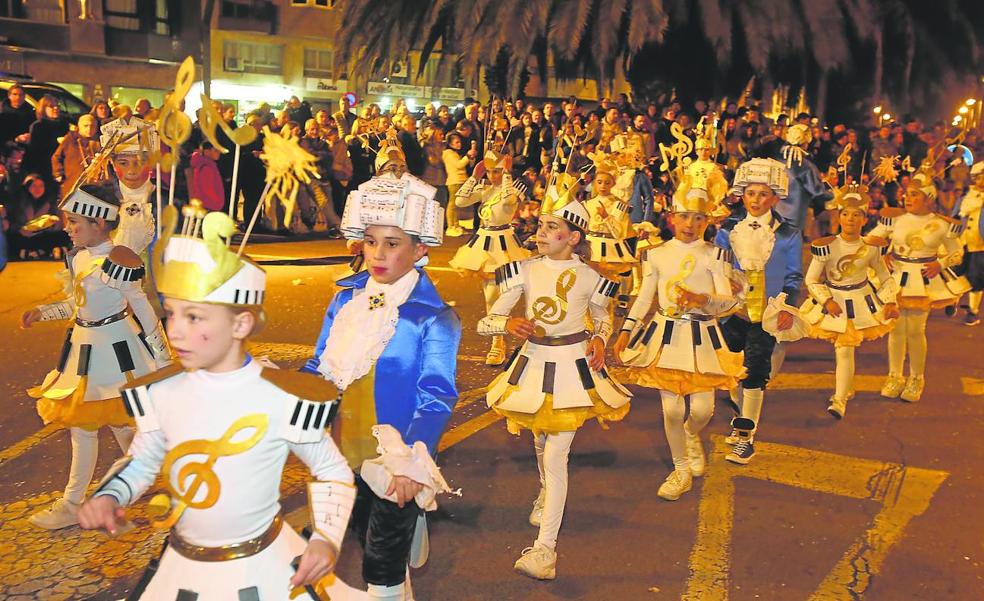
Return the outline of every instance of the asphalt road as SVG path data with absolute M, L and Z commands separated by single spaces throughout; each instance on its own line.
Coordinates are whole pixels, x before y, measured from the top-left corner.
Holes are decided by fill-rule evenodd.
M 525 520 L 538 488 L 530 434 L 514 438 L 485 406 L 482 389 L 497 372 L 481 363 L 488 345 L 473 330 L 483 308 L 478 282 L 446 270 L 452 249 L 436 250 L 430 272 L 444 298 L 455 305 L 465 327 L 458 365 L 461 398 L 438 460 L 447 478 L 463 495 L 446 498 L 431 519 L 431 558 L 412 578 L 418 600 L 675 599 L 701 600 L 984 599 L 984 485 L 977 472 L 984 463 L 984 392 L 981 332 L 935 313 L 931 320 L 928 386 L 922 402 L 911 405 L 877 396 L 885 366 L 885 342 L 868 343 L 858 354 L 858 394 L 841 423 L 824 412 L 834 372 L 830 346 L 812 341 L 795 343 L 767 398 L 754 461 L 747 467 L 734 466 L 723 461 L 729 411 L 722 398 L 704 439 L 712 460 L 706 477 L 676 503 L 661 501 L 654 493 L 671 468 L 657 396 L 638 389 L 629 417 L 605 431 L 590 423 L 577 434 L 570 462 L 570 493 L 559 545 L 558 580 L 545 584 L 516 575 L 511 565 L 537 533 Z M 138 528 L 115 539 L 73 528 L 51 533 L 32 528 L 25 519 L 56 497 L 66 481 L 70 450 L 66 433 L 44 429 L 24 389 L 40 381 L 56 360 L 64 332 L 59 324 L 39 324 L 27 332 L 16 327 L 23 310 L 57 298 L 56 263 L 13 263 L 0 276 L 0 566 L 0 599 L 109 599 L 123 597 L 160 545 L 164 534 L 150 528 L 140 502 L 132 511 Z M 285 367 L 298 365 L 310 352 L 341 266 L 277 266 L 268 267 L 268 326 L 256 341 L 255 354 L 266 354 Z M 259 261 L 343 254 L 341 242 L 297 241 L 252 245 L 249 250 Z M 292 462 L 285 476 L 283 498 L 291 523 L 302 525 L 304 470 Z M 338 572 L 350 582 L 359 582 L 359 545 L 348 540 Z M 120 453 L 104 432 L 97 475 Z

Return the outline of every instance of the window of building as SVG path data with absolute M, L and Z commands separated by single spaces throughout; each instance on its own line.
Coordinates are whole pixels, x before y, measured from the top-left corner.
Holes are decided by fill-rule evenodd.
M 335 7 L 337 0 L 291 0 L 291 6 L 296 7 L 312 7 L 330 9 Z
M 155 11 L 154 32 L 160 35 L 170 35 L 170 28 L 168 6 L 168 0 L 156 0 Z
M 136 31 L 140 31 L 140 19 L 138 11 L 137 0 L 104 0 L 104 15 L 107 26 L 118 29 Z
M 23 19 L 33 21 L 62 24 L 66 22 L 65 13 L 61 0 L 0 0 L 0 17 Z
M 226 72 L 240 72 L 261 74 L 280 75 L 283 71 L 283 65 L 284 45 L 256 43 L 229 40 L 224 42 L 223 65 Z
M 305 48 L 304 53 L 304 77 L 327 79 L 332 79 L 332 69 L 333 55 L 332 50 L 328 49 L 310 48 Z

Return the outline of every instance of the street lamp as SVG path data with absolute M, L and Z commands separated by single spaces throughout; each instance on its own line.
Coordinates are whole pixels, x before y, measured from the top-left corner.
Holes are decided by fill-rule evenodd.
M 967 114 L 968 110 L 968 106 L 962 106 L 958 109 L 958 113 L 962 115 L 963 115 Z
M 973 98 L 970 98 L 965 101 L 965 105 L 969 107 L 971 107 L 975 105 L 977 101 L 977 100 Z
M 882 106 L 880 105 L 873 107 L 873 113 L 877 115 L 881 113 L 882 111 Z

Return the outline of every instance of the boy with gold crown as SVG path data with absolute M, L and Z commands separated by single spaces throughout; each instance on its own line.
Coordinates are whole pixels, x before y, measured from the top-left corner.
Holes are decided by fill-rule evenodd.
M 142 261 L 131 249 L 111 243 L 110 234 L 119 216 L 119 206 L 111 185 L 85 184 L 74 190 L 59 206 L 66 214 L 68 232 L 75 248 L 67 260 L 72 293 L 67 300 L 41 306 L 24 314 L 21 325 L 28 327 L 38 321 L 71 320 L 58 365 L 40 385 L 28 391 L 37 401 L 38 413 L 46 423 L 69 429 L 72 445 L 72 457 L 69 480 L 62 498 L 30 519 L 31 523 L 41 528 L 56 529 L 76 524 L 78 510 L 94 471 L 98 456 L 98 429 L 109 425 L 124 454 L 133 438 L 132 420 L 125 412 L 119 400 L 119 387 L 170 362 L 170 356 L 162 327 L 141 286 L 145 271 Z
M 810 296 L 799 309 L 804 320 L 812 326 L 809 336 L 831 342 L 835 351 L 835 389 L 827 411 L 838 420 L 845 416 L 847 402 L 854 396 L 855 350 L 863 341 L 877 339 L 888 333 L 899 314 L 897 302 L 898 286 L 886 267 L 880 248 L 861 240 L 861 231 L 866 222 L 870 199 L 865 185 L 848 184 L 835 191 L 835 197 L 826 208 L 837 212 L 840 234 L 815 240 L 811 246 L 812 259 L 805 277 L 805 284 Z M 873 271 L 876 281 L 869 276 Z
M 129 248 L 139 255 L 144 252 L 156 236 L 155 210 L 150 196 L 156 188 L 150 179 L 154 163 L 160 151 L 159 137 L 155 125 L 131 114 L 107 123 L 101 128 L 100 144 L 110 153 L 113 169 L 117 178 L 120 207 L 119 224 L 113 236 L 115 244 Z
M 512 157 L 489 150 L 472 174 L 460 188 L 454 200 L 457 207 L 466 207 L 479 204 L 478 211 L 480 226 L 473 237 L 459 249 L 449 263 L 452 268 L 475 273 L 483 278 L 483 292 L 487 313 L 491 308 L 498 296 L 498 288 L 494 280 L 494 274 L 499 267 L 510 262 L 527 258 L 530 254 L 522 245 L 514 231 L 512 221 L 522 194 L 514 187 L 511 173 Z M 486 365 L 496 366 L 506 362 L 506 346 L 503 336 L 493 336 L 491 347 L 486 358 Z
M 735 447 L 726 457 L 729 462 L 745 465 L 754 457 L 754 436 L 759 426 L 766 385 L 779 366 L 773 364 L 773 354 L 777 341 L 776 334 L 793 328 L 799 317 L 795 310 L 779 310 L 774 324 L 765 318 L 767 305 L 788 298 L 795 303 L 802 280 L 802 236 L 799 230 L 781 217 L 774 207 L 788 192 L 787 168 L 784 164 L 773 159 L 756 158 L 739 165 L 730 192 L 741 198 L 744 211 L 739 211 L 724 221 L 715 238 L 715 244 L 731 252 L 733 266 L 742 272 L 748 283 L 744 314 L 731 317 L 721 325 L 730 350 L 744 353 L 745 375 L 738 390 L 737 406 L 738 415 L 732 422 L 733 431 L 726 441 Z
M 542 209 L 535 240 L 541 256 L 524 261 L 507 263 L 495 273 L 501 295 L 478 325 L 479 334 L 497 337 L 509 333 L 525 341 L 504 371 L 488 386 L 487 405 L 506 418 L 509 431 L 518 435 L 523 427 L 532 431 L 540 479 L 540 490 L 528 521 L 540 529 L 536 542 L 515 562 L 516 571 L 539 580 L 556 578 L 556 544 L 566 502 L 568 486 L 568 457 L 575 433 L 587 420 L 596 419 L 603 427 L 606 421 L 619 421 L 628 413 L 631 394 L 613 379 L 604 367 L 605 344 L 613 329 L 607 308 L 619 287 L 586 264 L 590 249 L 584 235 L 590 219 L 584 205 L 573 199 L 575 188 L 570 188 L 556 196 L 552 193 Z M 522 317 L 510 317 L 511 310 L 523 295 L 526 307 Z
M 207 214 L 196 203 L 185 207 L 181 234 L 172 234 L 178 217 L 173 206 L 164 210 L 162 236 L 154 252 L 159 289 L 164 297 L 168 333 L 180 363 L 131 382 L 121 389 L 125 406 L 136 421 L 138 433 L 126 458 L 114 465 L 100 487 L 78 513 L 81 527 L 117 532 L 126 507 L 137 501 L 161 472 L 167 492 L 150 500 L 155 527 L 171 529 L 165 549 L 139 580 L 131 597 L 146 600 L 201 599 L 314 599 L 359 599 L 365 596 L 331 576 L 355 497 L 352 472 L 325 430 L 335 412 L 336 387 L 314 376 L 277 370 L 254 359 L 245 351 L 246 340 L 264 324 L 265 273 L 254 262 L 227 248 L 237 225 L 223 212 Z M 282 520 L 279 490 L 288 451 L 302 459 L 316 479 L 307 486 L 313 533 L 307 542 Z
M 662 499 L 674 501 L 691 489 L 693 478 L 705 474 L 706 464 L 700 433 L 712 417 L 714 408 L 714 390 L 735 387 L 742 371 L 742 354 L 728 351 L 717 319 L 736 310 L 738 303 L 731 278 L 730 253 L 703 240 L 703 236 L 716 207 L 705 189 L 691 186 L 690 178 L 686 176 L 674 195 L 670 220 L 674 231 L 673 239 L 647 252 L 643 265 L 645 274 L 640 293 L 625 322 L 614 347 L 615 353 L 629 368 L 629 378 L 639 385 L 660 390 L 666 437 L 670 447 L 674 468 L 657 492 Z M 685 420 L 687 397 L 690 401 L 689 419 Z M 655 302 L 655 312 L 650 320 L 646 318 Z
M 367 270 L 337 281 L 341 289 L 328 306 L 313 356 L 301 370 L 327 378 L 343 393 L 335 435 L 350 466 L 357 471 L 357 498 L 352 522 L 364 550 L 362 573 L 371 599 L 398 601 L 411 597 L 408 564 L 413 558 L 415 568 L 423 562 L 423 554 L 410 552 L 425 549 L 426 525 L 422 512 L 436 509 L 435 494 L 449 491 L 431 457 L 435 453 L 458 397 L 455 379 L 461 329 L 457 314 L 443 301 L 422 267 L 429 248 L 442 244 L 444 211 L 435 199 L 435 188 L 404 171 L 405 164 L 395 164 L 390 175 L 374 177 L 349 195 L 340 228 L 347 239 L 359 241 Z
M 632 284 L 632 268 L 638 262 L 632 248 L 627 239 L 636 236 L 628 213 L 628 206 L 623 199 L 613 194 L 613 190 L 618 172 L 618 167 L 611 156 L 599 151 L 589 154 L 594 164 L 594 187 L 595 195 L 586 201 L 583 206 L 589 215 L 588 232 L 586 237 L 591 249 L 591 263 L 594 268 L 606 277 L 618 281 L 620 290 L 618 300 L 621 316 L 625 315 Z
M 924 164 L 912 177 L 904 195 L 904 208 L 886 208 L 881 211 L 878 225 L 868 234 L 868 241 L 887 247 L 886 262 L 900 288 L 898 299 L 901 314 L 888 336 L 889 372 L 881 391 L 882 396 L 910 402 L 920 401 L 925 385 L 924 376 L 927 352 L 926 327 L 930 310 L 955 304 L 970 287 L 966 279 L 956 275 L 952 268 L 961 264 L 962 252 L 960 241 L 962 226 L 960 221 L 942 216 L 932 211 L 938 195 L 932 174 Z M 902 374 L 907 353 L 909 358 L 909 376 L 906 380 Z

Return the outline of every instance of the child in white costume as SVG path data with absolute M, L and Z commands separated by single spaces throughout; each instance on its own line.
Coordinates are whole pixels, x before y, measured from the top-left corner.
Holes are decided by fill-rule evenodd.
M 634 237 L 635 233 L 628 212 L 628 207 L 624 199 L 612 194 L 618 172 L 618 167 L 613 158 L 599 151 L 590 155 L 594 162 L 595 172 L 594 187 L 596 195 L 585 202 L 584 206 L 589 215 L 587 240 L 591 248 L 591 265 L 606 277 L 619 282 L 621 316 L 627 309 L 628 297 L 632 284 L 632 269 L 638 262 L 627 238 Z
M 675 238 L 648 252 L 643 264 L 644 276 L 641 291 L 629 314 L 614 347 L 616 354 L 629 368 L 629 376 L 636 384 L 660 390 L 664 415 L 664 426 L 675 468 L 659 488 L 658 495 L 667 500 L 675 500 L 691 489 L 693 476 L 702 476 L 705 471 L 705 458 L 699 434 L 713 415 L 715 389 L 726 390 L 736 385 L 743 372 L 741 353 L 731 352 L 725 344 L 717 318 L 735 311 L 739 303 L 736 293 L 741 287 L 731 281 L 730 253 L 702 240 L 710 217 L 715 208 L 704 189 L 690 188 L 686 179 L 674 195 L 672 220 Z M 690 400 L 690 418 L 684 422 L 687 396 Z M 656 309 L 651 320 L 645 319 L 655 301 Z
M 812 260 L 805 276 L 805 283 L 811 298 L 800 307 L 801 316 L 812 326 L 809 336 L 831 342 L 835 348 L 835 389 L 828 408 L 829 413 L 839 419 L 845 415 L 847 402 L 854 396 L 855 348 L 865 341 L 880 338 L 890 331 L 899 313 L 897 302 L 898 286 L 885 265 L 880 248 L 861 240 L 861 230 L 866 221 L 866 212 L 870 202 L 865 185 L 848 184 L 837 190 L 834 198 L 826 207 L 837 211 L 840 234 L 813 241 L 811 249 Z M 874 272 L 877 280 L 869 278 L 869 270 Z
M 962 249 L 959 239 L 962 229 L 960 222 L 933 213 L 931 209 L 938 193 L 930 175 L 921 169 L 913 176 L 904 198 L 905 210 L 890 208 L 882 210 L 878 224 L 869 234 L 869 240 L 888 243 L 886 261 L 900 289 L 898 300 L 901 316 L 888 336 L 889 373 L 881 391 L 882 396 L 914 402 L 920 400 L 925 384 L 924 374 L 927 350 L 925 331 L 930 309 L 952 305 L 970 288 L 966 278 L 957 277 L 952 268 L 961 263 Z M 909 378 L 902 378 L 903 367 L 907 351 L 909 358 Z
M 155 257 L 159 287 L 165 298 L 168 332 L 181 363 L 129 383 L 122 391 L 126 408 L 135 418 L 138 431 L 127 457 L 117 463 L 79 515 L 82 528 L 115 531 L 124 507 L 136 502 L 161 472 L 169 495 L 159 495 L 150 501 L 159 528 L 171 528 L 168 543 L 159 561 L 152 562 L 134 591 L 141 600 L 206 599 L 313 599 L 302 587 L 311 586 L 334 599 L 366 598 L 330 575 L 341 545 L 355 495 L 352 472 L 325 430 L 333 415 L 337 388 L 317 377 L 268 367 L 244 353 L 245 340 L 263 324 L 264 271 L 246 257 L 240 257 L 226 246 L 237 226 L 225 213 L 186 214 L 181 235 L 172 235 L 177 212 L 170 206 L 163 212 L 163 233 Z M 308 542 L 282 521 L 279 489 L 288 452 L 294 452 L 311 470 L 317 481 L 307 484 L 313 533 Z M 296 570 L 290 564 L 300 554 Z
M 480 203 L 478 212 L 481 224 L 475 234 L 464 246 L 460 247 L 449 263 L 452 268 L 476 273 L 483 277 L 483 291 L 487 313 L 499 295 L 494 279 L 494 273 L 502 265 L 529 257 L 531 253 L 523 248 L 513 229 L 512 222 L 521 194 L 514 186 L 510 173 L 512 158 L 490 150 L 474 172 L 460 188 L 454 200 L 457 207 L 466 207 Z M 493 336 L 492 343 L 486 359 L 486 365 L 500 365 L 506 361 L 506 348 L 503 336 Z M 486 172 L 489 182 L 482 180 Z
M 154 124 L 132 115 L 114 120 L 101 127 L 100 145 L 112 156 L 113 170 L 117 177 L 120 202 L 120 214 L 119 225 L 113 236 L 115 244 L 127 247 L 139 255 L 144 252 L 156 236 L 155 211 L 151 196 L 156 188 L 150 179 L 153 165 L 152 159 L 160 152 L 159 137 Z
M 612 329 L 607 307 L 616 293 L 617 284 L 599 275 L 574 253 L 577 247 L 586 252 L 583 236 L 589 218 L 583 206 L 566 193 L 561 203 L 545 202 L 536 236 L 540 257 L 504 265 L 495 275 L 502 294 L 478 325 L 479 334 L 501 336 L 507 332 L 526 340 L 507 367 L 488 387 L 487 405 L 506 417 L 508 430 L 517 435 L 523 427 L 533 431 L 541 488 L 529 520 L 540 529 L 534 546 L 525 550 L 514 566 L 519 572 L 537 579 L 556 578 L 556 543 L 566 502 L 568 482 L 567 461 L 574 435 L 585 420 L 596 419 L 601 423 L 620 420 L 628 413 L 630 393 L 617 383 L 604 368 L 604 347 Z M 527 302 L 523 317 L 509 317 L 510 311 L 523 295 Z M 588 317 L 593 324 L 593 333 L 585 330 Z
M 37 401 L 37 409 L 44 422 L 70 429 L 73 452 L 69 481 L 62 498 L 30 519 L 33 524 L 46 529 L 58 529 L 77 523 L 76 515 L 94 471 L 98 452 L 98 429 L 108 425 L 125 453 L 133 436 L 132 420 L 125 412 L 119 398 L 119 386 L 167 364 L 170 358 L 162 328 L 141 287 L 144 267 L 139 257 L 128 248 L 113 245 L 108 235 L 118 215 L 119 209 L 112 187 L 87 184 L 80 187 L 67 197 L 60 207 L 67 215 L 69 233 L 76 248 L 68 260 L 71 295 L 67 300 L 46 305 L 25 313 L 22 321 L 25 328 L 37 321 L 72 320 L 58 365 L 40 385 L 28 391 Z
M 964 248 L 964 257 L 960 270 L 972 286 L 967 298 L 967 313 L 964 320 L 964 325 L 973 326 L 980 323 L 979 313 L 984 292 L 984 161 L 977 161 L 970 170 L 972 186 L 955 209 L 955 216 L 963 221 L 964 229 L 961 238 Z

